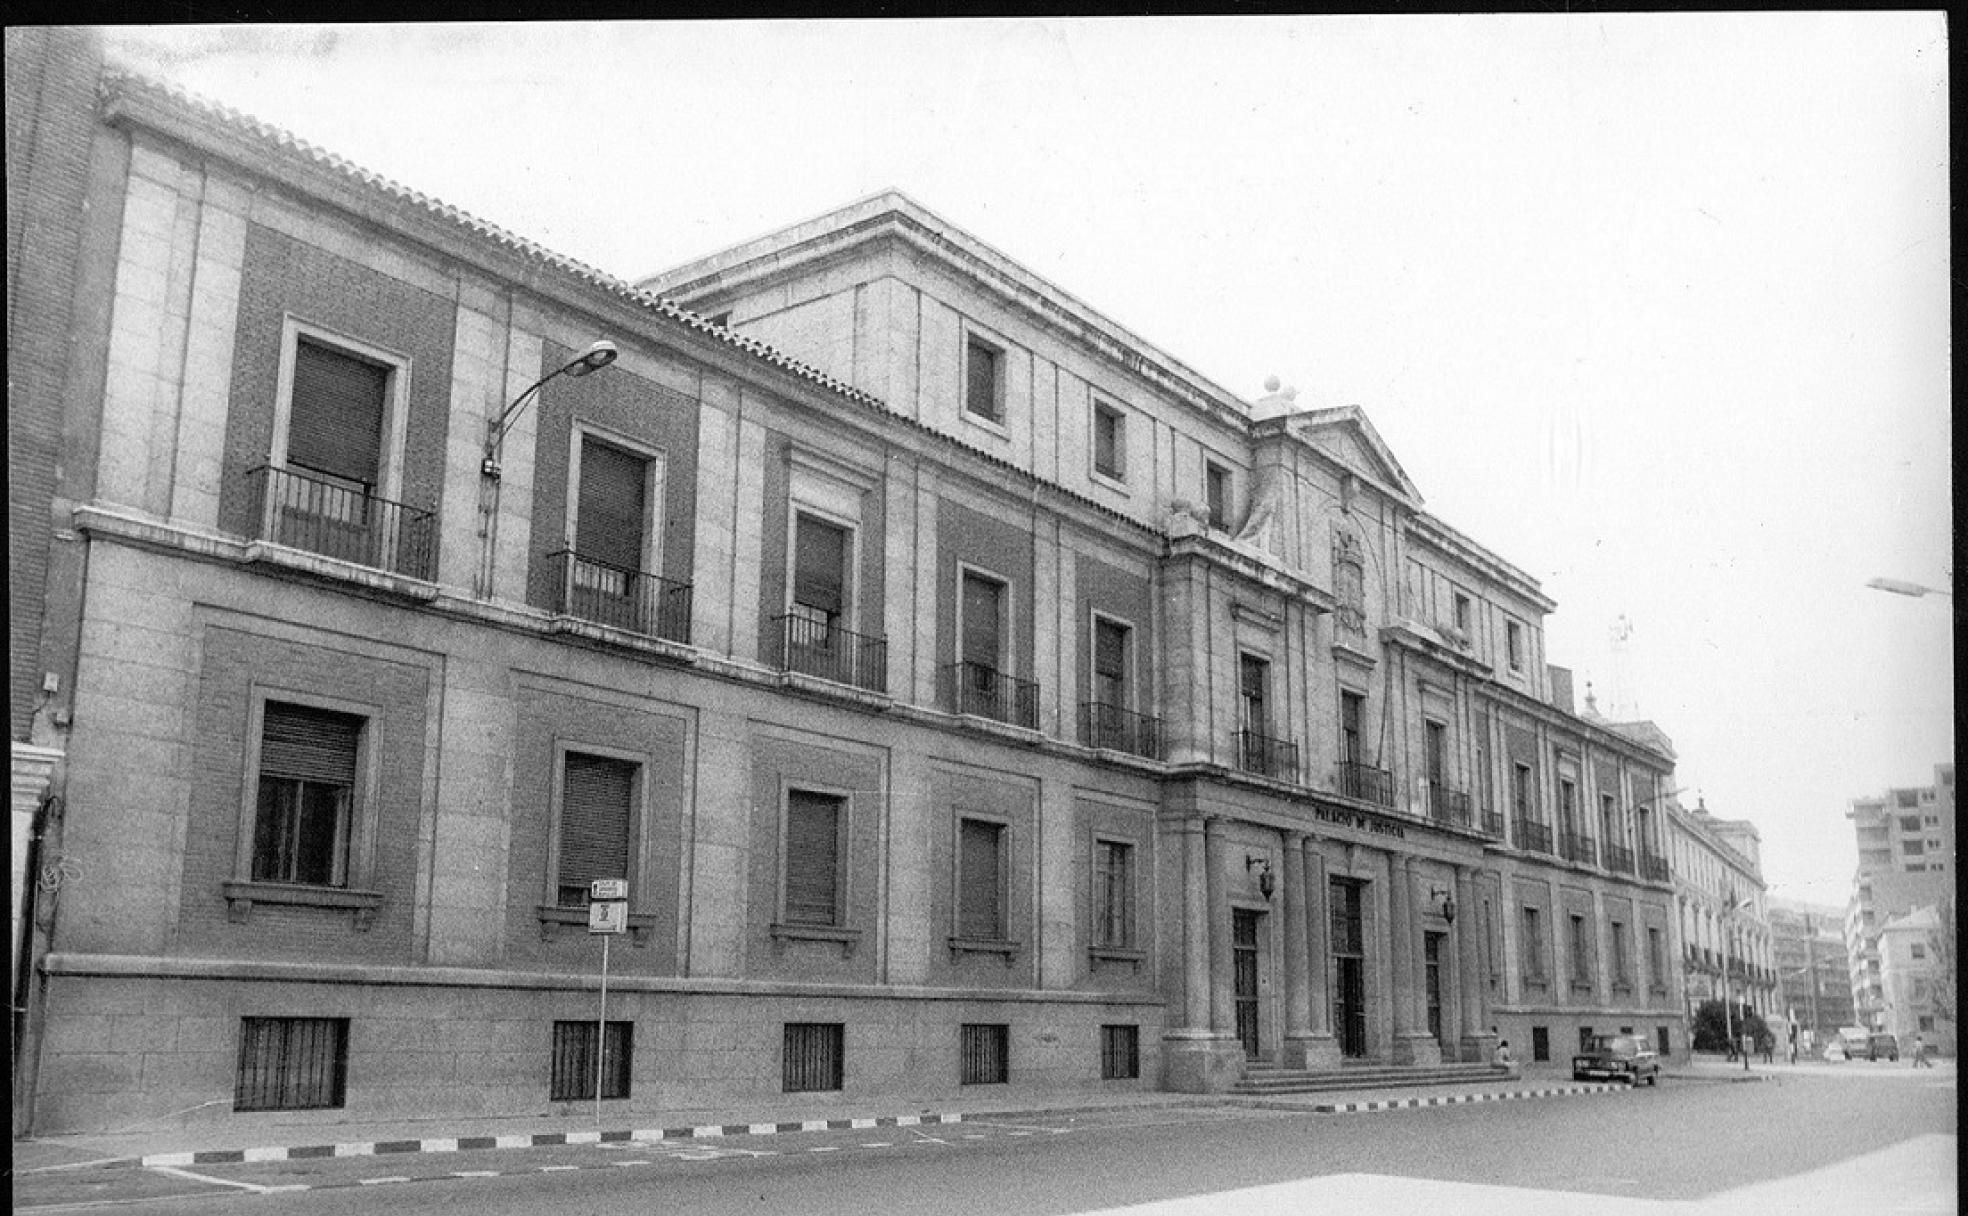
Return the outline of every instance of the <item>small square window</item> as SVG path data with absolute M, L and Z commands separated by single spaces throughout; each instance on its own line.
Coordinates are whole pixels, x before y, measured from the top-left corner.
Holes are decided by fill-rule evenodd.
M 966 381 L 964 407 L 967 412 L 995 423 L 1002 423 L 1004 414 L 1003 397 L 1002 350 L 972 335 L 966 341 Z
M 837 1091 L 843 1088 L 844 1068 L 844 1023 L 789 1023 L 784 1026 L 782 1077 L 784 1093 Z
M 1125 418 L 1121 411 L 1106 404 L 1096 403 L 1093 408 L 1093 460 L 1095 472 L 1114 480 L 1124 480 L 1126 475 Z
M 1139 1062 L 1139 1027 L 1131 1024 L 1102 1025 L 1101 1031 L 1102 1043 L 1101 1074 L 1102 1080 L 1138 1079 L 1140 1075 Z
M 240 1111 L 262 1111 L 341 1108 L 344 1104 L 349 1021 L 345 1018 L 243 1017 L 233 1109 Z
M 1008 1024 L 963 1024 L 960 1028 L 960 1083 L 964 1085 L 1008 1084 Z
M 551 1101 L 595 1100 L 597 1073 L 599 1067 L 602 1099 L 624 1099 L 629 1097 L 632 1067 L 633 1023 L 626 1021 L 607 1022 L 602 1058 L 597 1062 L 596 1051 L 598 1025 L 595 1020 L 554 1021 L 550 1094 Z

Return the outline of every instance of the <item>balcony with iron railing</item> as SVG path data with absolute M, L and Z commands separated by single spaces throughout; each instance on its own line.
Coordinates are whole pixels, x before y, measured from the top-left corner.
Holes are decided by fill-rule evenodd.
M 637 635 L 689 644 L 693 592 L 690 585 L 597 561 L 567 549 L 550 555 L 555 572 L 555 605 L 561 615 Z
M 1553 850 L 1551 828 L 1546 824 L 1521 816 L 1513 819 L 1512 830 L 1515 843 L 1519 849 L 1550 854 Z
M 1471 801 L 1469 793 L 1451 788 L 1440 782 L 1431 780 L 1427 784 L 1427 801 L 1429 817 L 1436 823 L 1466 828 L 1471 826 Z
M 941 670 L 946 704 L 952 712 L 985 718 L 1030 730 L 1038 729 L 1039 684 L 1018 679 L 984 664 L 965 661 L 946 665 Z
M 1582 832 L 1572 829 L 1561 829 L 1558 834 L 1559 855 L 1566 860 L 1589 865 L 1597 863 L 1596 843 L 1591 837 Z
M 1296 782 L 1299 762 L 1298 746 L 1294 743 L 1251 731 L 1240 731 L 1235 734 L 1234 740 L 1239 768 L 1244 771 L 1287 782 Z
M 1629 874 L 1634 873 L 1636 867 L 1635 854 L 1632 849 L 1608 842 L 1604 847 L 1604 865 L 1609 870 Z
M 1505 817 L 1499 812 L 1492 810 L 1483 810 L 1480 817 L 1480 830 L 1486 835 L 1497 840 L 1502 840 L 1505 835 Z
M 1335 764 L 1336 792 L 1343 796 L 1390 807 L 1394 804 L 1392 775 L 1389 770 L 1354 761 L 1341 760 Z
M 1150 759 L 1160 759 L 1162 755 L 1162 720 L 1154 716 L 1132 712 L 1121 707 L 1100 702 L 1082 702 L 1079 707 L 1079 726 L 1081 742 L 1089 747 L 1126 753 Z
M 786 614 L 773 618 L 771 659 L 781 672 L 791 672 L 875 693 L 886 693 L 887 639 L 866 635 L 842 627 L 837 623 L 797 614 Z
M 1652 881 L 1671 881 L 1671 870 L 1665 857 L 1643 848 L 1639 851 L 1640 877 Z
M 259 538 L 277 545 L 423 581 L 434 579 L 436 547 L 436 514 L 376 496 L 367 485 L 291 468 L 260 466 L 246 472 L 259 521 Z

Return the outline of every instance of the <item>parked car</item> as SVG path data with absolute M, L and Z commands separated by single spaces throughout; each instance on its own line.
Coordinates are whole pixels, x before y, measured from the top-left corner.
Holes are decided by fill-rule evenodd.
M 1657 1085 L 1660 1077 L 1660 1062 L 1656 1053 L 1640 1037 L 1624 1034 L 1596 1035 L 1590 1047 L 1574 1056 L 1572 1060 L 1572 1076 L 1574 1080 L 1600 1079 L 1623 1080 L 1630 1085 L 1638 1085 L 1643 1078 L 1651 1085 Z
M 1896 1036 L 1890 1033 L 1876 1033 L 1868 1036 L 1865 1047 L 1865 1056 L 1870 1061 L 1885 1059 L 1896 1062 L 1899 1054 L 1899 1048 Z

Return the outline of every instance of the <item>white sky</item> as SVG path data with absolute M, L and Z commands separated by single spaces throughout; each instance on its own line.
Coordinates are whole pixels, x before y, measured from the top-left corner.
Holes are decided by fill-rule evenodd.
M 1675 739 L 1681 783 L 1719 815 L 1753 820 L 1776 894 L 1843 905 L 1856 859 L 1847 800 L 1929 780 L 1953 750 L 1952 599 L 1892 597 L 1862 586 L 1874 574 L 1951 587 L 1947 67 L 1944 15 L 1928 14 L 1731 14 L 118 29 L 105 32 L 114 56 L 628 280 L 895 186 L 1248 400 L 1270 373 L 1299 388 L 1301 406 L 1363 405 L 1433 511 L 1541 580 L 1560 608 L 1549 623 L 1548 658 L 1596 684 L 1603 711 L 1628 703 Z M 1623 614 L 1634 626 L 1617 672 L 1608 629 Z

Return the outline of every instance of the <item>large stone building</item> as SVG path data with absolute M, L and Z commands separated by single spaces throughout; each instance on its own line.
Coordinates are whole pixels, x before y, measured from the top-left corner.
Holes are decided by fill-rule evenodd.
M 1854 825 L 1859 860 L 1843 928 L 1850 965 L 1849 982 L 1860 1025 L 1884 1028 L 1890 1021 L 1880 936 L 1888 924 L 1924 907 L 1948 910 L 1945 932 L 1954 934 L 1952 907 L 1957 879 L 1954 765 L 1937 764 L 1932 785 L 1890 789 L 1885 795 L 1853 799 L 1848 815 Z
M 600 1095 L 615 1116 L 800 1092 L 933 1098 L 974 1086 L 1226 1089 L 1252 1069 L 1487 1060 L 1499 1033 L 1540 1059 L 1593 1031 L 1630 1030 L 1683 1050 L 1677 931 L 1662 804 L 1674 763 L 1665 735 L 1582 718 L 1543 645 L 1547 600 L 1534 580 L 1433 515 L 1360 408 L 1297 410 L 1287 390 L 1246 402 L 904 197 L 887 193 L 633 287 L 515 238 L 236 114 L 115 71 L 90 92 L 79 281 L 107 294 L 77 319 L 52 516 L 87 559 L 71 601 L 48 593 L 42 685 L 68 727 L 49 844 L 68 877 L 38 909 L 16 1127 L 70 1131 L 178 1117 L 301 1121 L 556 1109 Z M 612 955 L 607 1030 L 595 1033 L 598 943 L 586 930 L 594 881 L 627 880 L 627 931 Z
M 1718 999 L 1747 1005 L 1771 1023 L 1785 1015 L 1777 996 L 1777 976 L 1768 911 L 1767 888 L 1760 869 L 1760 835 L 1750 821 L 1722 819 L 1711 815 L 1702 800 L 1690 811 L 1673 802 L 1668 805 L 1668 829 L 1681 940 L 1686 944 L 1683 964 L 1685 1002 L 1690 1018 L 1702 1001 Z
M 1811 1031 L 1811 1043 L 1823 1045 L 1839 1028 L 1854 1025 L 1841 913 L 1836 909 L 1771 898 L 1768 911 L 1774 962 L 1777 971 L 1779 1011 L 1802 1030 Z

